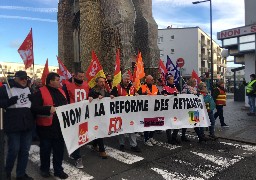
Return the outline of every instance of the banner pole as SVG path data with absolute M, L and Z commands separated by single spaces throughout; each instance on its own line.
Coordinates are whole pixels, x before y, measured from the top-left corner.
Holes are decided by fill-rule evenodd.
M 0 168 L 0 180 L 4 180 L 5 179 L 5 175 L 4 171 L 5 173 L 4 164 L 5 164 L 4 161 L 4 151 L 5 147 L 4 142 L 4 137 L 3 122 L 3 110 L 4 109 L 0 108 L 0 165 L 1 163 Z

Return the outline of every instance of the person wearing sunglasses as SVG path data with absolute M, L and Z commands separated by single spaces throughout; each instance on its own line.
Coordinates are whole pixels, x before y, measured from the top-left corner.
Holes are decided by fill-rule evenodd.
M 7 140 L 8 148 L 5 167 L 6 179 L 9 180 L 11 179 L 11 173 L 13 169 L 16 160 L 17 160 L 16 177 L 17 180 L 30 180 L 34 179 L 26 174 L 26 170 L 31 142 L 32 140 L 32 133 L 34 126 L 34 120 L 33 115 L 31 111 L 31 103 L 30 99 L 31 91 L 27 85 L 27 81 L 28 77 L 26 71 L 16 71 L 13 81 L 9 81 L 10 86 L 4 85 L 0 88 L 0 107 L 5 109 L 3 122 L 4 124 L 4 131 L 7 136 Z

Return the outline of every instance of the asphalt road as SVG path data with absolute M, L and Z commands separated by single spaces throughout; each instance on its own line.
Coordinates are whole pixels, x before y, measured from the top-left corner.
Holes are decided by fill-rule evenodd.
M 175 180 L 195 180 L 206 179 L 215 180 L 219 179 L 228 180 L 245 180 L 256 179 L 256 174 L 255 170 L 256 158 L 255 159 L 256 146 L 244 143 L 239 143 L 234 141 L 224 140 L 220 139 L 216 141 L 210 141 L 202 143 L 198 143 L 196 138 L 192 133 L 190 137 L 191 142 L 184 142 L 179 146 L 175 146 L 165 143 L 166 141 L 165 133 L 160 134 L 156 134 L 155 139 L 159 142 L 153 147 L 144 146 L 142 139 L 138 142 L 143 153 L 134 153 L 129 149 L 128 140 L 127 141 L 126 152 L 124 153 L 119 150 L 118 142 L 116 137 L 104 139 L 109 159 L 101 159 L 96 152 L 91 151 L 90 146 L 84 146 L 82 150 L 84 169 L 79 170 L 73 166 L 75 162 L 65 155 L 64 165 L 65 172 L 69 174 L 71 180 L 82 180 L 93 179 L 100 180 L 104 179 L 113 180 L 154 180 L 158 179 Z M 39 149 L 37 145 L 33 145 L 31 148 L 30 160 L 27 173 L 37 180 L 46 180 L 42 178 L 39 173 Z M 53 176 L 47 179 L 58 179 Z

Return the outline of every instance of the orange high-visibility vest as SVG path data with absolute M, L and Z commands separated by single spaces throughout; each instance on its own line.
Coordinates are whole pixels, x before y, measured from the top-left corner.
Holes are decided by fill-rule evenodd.
M 218 87 L 219 92 L 220 92 L 216 99 L 216 105 L 221 105 L 225 106 L 226 104 L 226 92 L 223 90 L 219 88 Z
M 44 86 L 39 89 L 42 95 L 43 102 L 43 106 L 53 106 L 54 104 L 53 105 L 53 100 L 51 95 L 47 87 L 45 86 Z M 46 115 L 37 115 L 37 117 L 36 122 L 38 126 L 51 126 L 52 124 L 53 115 L 52 114 L 48 116 Z M 59 88 L 58 90 L 62 93 L 65 98 L 66 98 L 66 96 L 63 90 Z
M 157 95 L 158 91 L 158 87 L 157 89 L 156 85 L 152 85 L 152 93 L 150 90 L 147 85 L 143 85 L 141 86 L 142 92 L 143 94 L 152 95 Z

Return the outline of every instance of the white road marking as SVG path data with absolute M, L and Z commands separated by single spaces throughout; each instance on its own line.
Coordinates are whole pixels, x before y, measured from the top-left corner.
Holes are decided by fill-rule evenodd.
M 256 146 L 250 145 L 243 145 L 231 143 L 223 142 L 219 142 L 222 144 L 237 147 L 235 148 L 246 150 L 244 151 L 249 151 L 256 152 Z
M 73 179 L 80 180 L 89 180 L 94 178 L 94 177 L 88 174 L 83 171 L 78 169 L 74 166 L 68 163 L 63 162 L 62 167 L 63 165 L 64 171 L 64 172 L 68 174 L 69 176 L 68 180 L 75 180 Z M 31 145 L 29 155 L 30 153 L 29 160 L 31 161 L 39 166 L 40 166 L 40 156 L 39 152 L 40 150 L 38 146 L 36 145 Z M 53 174 L 53 170 L 52 163 L 51 164 L 50 170 Z M 50 161 L 52 162 L 52 160 Z M 56 179 L 58 179 L 57 177 Z
M 188 177 L 185 175 L 180 173 L 174 172 L 169 172 L 166 170 L 161 169 L 157 168 L 150 168 L 153 170 L 163 177 L 166 180 L 184 180 L 182 179 L 191 180 L 205 180 L 202 178 L 190 176 Z
M 212 156 L 214 155 L 207 154 L 196 152 L 190 151 L 194 154 L 201 157 L 214 163 L 225 168 L 226 168 L 238 162 L 242 159 L 244 158 L 240 156 L 237 156 L 239 155 L 234 156 L 234 159 L 221 157 L 219 156 Z
M 135 163 L 144 159 L 145 158 L 136 155 L 125 152 L 123 152 L 119 150 L 106 146 L 105 147 L 105 148 L 107 155 L 119 161 L 127 164 L 131 164 Z
M 198 173 L 206 179 L 208 179 L 212 177 L 217 174 L 220 170 L 223 170 L 219 167 L 217 167 L 210 165 L 204 164 L 206 165 L 200 165 L 196 167 L 195 165 L 189 162 L 184 161 L 180 160 L 176 160 L 178 159 L 174 160 L 174 161 L 179 163 L 182 164 L 186 164 L 184 165 L 192 167 L 193 171 L 197 172 Z

